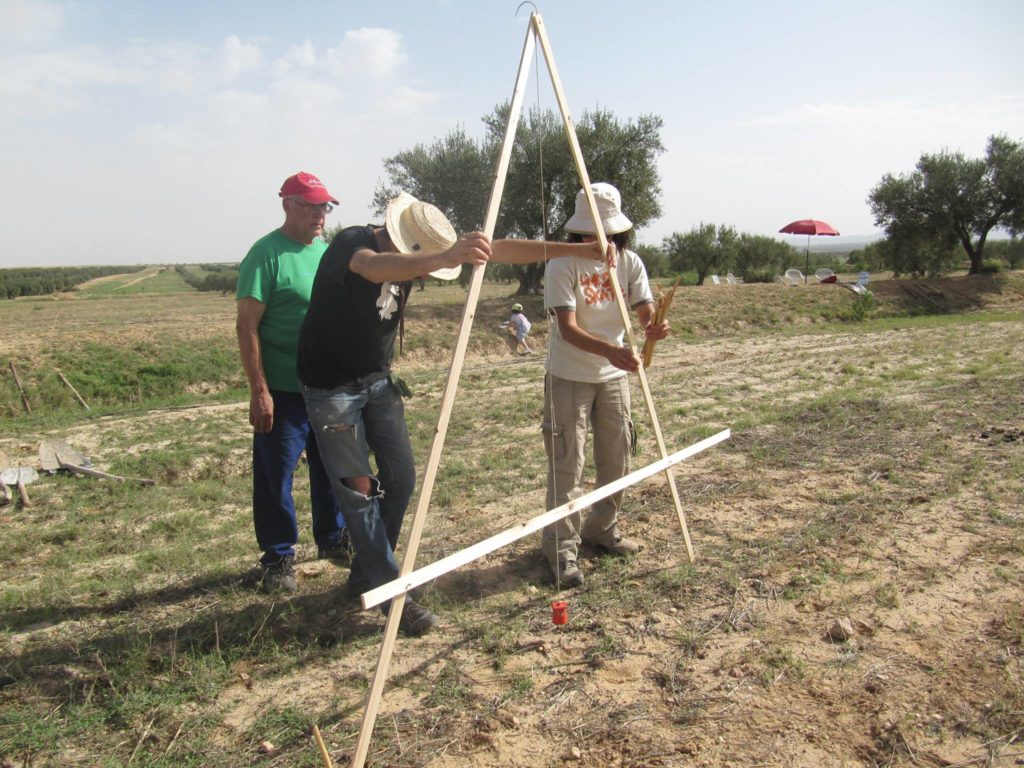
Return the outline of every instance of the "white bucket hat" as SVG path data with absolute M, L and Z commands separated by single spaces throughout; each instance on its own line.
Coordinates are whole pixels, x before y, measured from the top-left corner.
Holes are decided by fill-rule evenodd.
M 621 212 L 621 195 L 613 185 L 601 182 L 591 184 L 598 213 L 602 221 L 605 234 L 611 235 L 627 231 L 633 227 L 632 222 Z M 596 234 L 597 230 L 588 203 L 585 190 L 581 189 L 576 195 L 574 215 L 563 226 L 566 232 L 581 234 Z
M 385 227 L 392 242 L 400 253 L 439 253 L 451 247 L 457 241 L 457 234 L 449 221 L 439 209 L 432 205 L 421 201 L 406 193 L 402 192 L 390 201 L 385 213 Z M 429 273 L 433 277 L 444 280 L 455 280 L 461 272 L 461 264 L 453 267 L 442 268 Z

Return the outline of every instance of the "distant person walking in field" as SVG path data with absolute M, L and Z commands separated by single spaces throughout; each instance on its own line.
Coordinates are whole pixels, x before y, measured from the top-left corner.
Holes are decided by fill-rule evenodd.
M 614 481 L 628 473 L 630 449 L 635 437 L 630 414 L 630 395 L 626 373 L 638 371 L 640 361 L 623 342 L 625 333 L 607 266 L 587 259 L 569 258 L 550 262 L 545 273 L 545 308 L 557 318 L 549 342 L 543 428 L 549 463 L 547 506 L 549 510 L 567 503 L 582 479 L 588 431 L 592 424 L 597 488 Z M 585 540 L 600 551 L 623 556 L 638 552 L 642 545 L 622 535 L 618 525 L 623 493 L 618 493 L 594 504 L 582 525 L 579 511 L 542 530 L 542 548 L 555 579 L 564 587 L 580 586 L 585 579 L 578 565 L 578 546 Z M 615 270 L 628 305 L 633 308 L 648 338 L 663 339 L 668 333 L 668 322 L 653 324 L 655 307 L 644 266 L 637 253 L 626 249 L 633 224 L 621 210 L 620 192 L 608 183 L 594 183 L 592 187 L 602 228 L 616 252 Z M 570 242 L 595 242 L 598 223 L 594 221 L 583 189 L 576 196 L 575 212 L 565 225 Z
M 518 303 L 513 303 L 511 310 L 511 314 L 509 320 L 501 324 L 515 340 L 515 352 L 522 355 L 532 354 L 533 350 L 529 346 L 526 340 L 532 325 L 524 313 L 522 304 Z
M 394 554 L 405 513 L 415 486 L 415 467 L 401 399 L 409 391 L 390 369 L 396 339 L 413 280 L 424 274 L 450 281 L 459 275 L 462 264 L 481 265 L 492 259 L 506 263 L 529 263 L 544 259 L 545 243 L 508 240 L 491 241 L 481 232 L 458 235 L 439 209 L 403 193 L 389 202 L 383 226 L 350 227 L 339 232 L 322 258 L 299 341 L 298 374 L 324 462 L 345 515 L 355 554 L 347 590 L 352 597 L 397 578 L 399 572 Z M 437 616 L 407 596 L 399 627 L 404 634 L 416 637 L 435 625 Z M 547 244 L 548 256 L 573 253 L 599 255 L 593 246 Z M 375 460 L 376 475 L 370 461 L 371 452 Z
M 253 517 L 257 541 L 261 551 L 262 588 L 267 592 L 296 591 L 294 561 L 299 528 L 292 493 L 293 474 L 304 449 L 310 473 L 313 533 L 319 556 L 347 564 L 350 552 L 344 520 L 323 467 L 317 445 L 311 429 L 295 369 L 300 327 L 306 314 L 316 270 L 327 245 L 321 238 L 326 216 L 337 203 L 317 177 L 303 172 L 287 178 L 280 191 L 285 217 L 284 225 L 255 242 L 240 266 L 237 290 L 237 333 L 242 363 L 250 389 L 249 421 L 253 428 Z

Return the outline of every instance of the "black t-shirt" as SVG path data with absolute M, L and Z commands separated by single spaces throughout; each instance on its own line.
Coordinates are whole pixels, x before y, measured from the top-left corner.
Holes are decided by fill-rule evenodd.
M 371 383 L 389 374 L 395 338 L 410 283 L 374 283 L 349 270 L 352 255 L 363 248 L 379 252 L 373 227 L 349 227 L 338 233 L 322 257 L 314 281 L 308 310 L 300 331 L 298 351 L 298 377 L 304 385 L 329 390 L 343 386 Z

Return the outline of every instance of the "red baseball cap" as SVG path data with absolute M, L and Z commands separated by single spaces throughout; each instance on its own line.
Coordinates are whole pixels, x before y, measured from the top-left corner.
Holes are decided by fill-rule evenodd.
M 309 203 L 320 205 L 329 202 L 337 205 L 339 201 L 332 197 L 322 182 L 315 175 L 305 172 L 299 172 L 287 178 L 283 184 L 279 194 L 280 197 L 298 197 Z

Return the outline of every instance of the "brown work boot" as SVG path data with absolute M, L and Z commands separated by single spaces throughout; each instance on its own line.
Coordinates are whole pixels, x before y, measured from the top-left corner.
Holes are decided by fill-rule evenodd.
M 584 582 L 584 576 L 575 559 L 569 559 L 555 564 L 551 564 L 552 577 L 555 582 L 562 587 L 569 588 L 581 586 Z
M 601 553 L 610 554 L 623 557 L 633 555 L 639 552 L 643 549 L 643 545 L 640 543 L 622 536 L 618 534 L 610 544 L 601 544 L 594 542 L 588 542 L 593 546 L 595 550 Z

